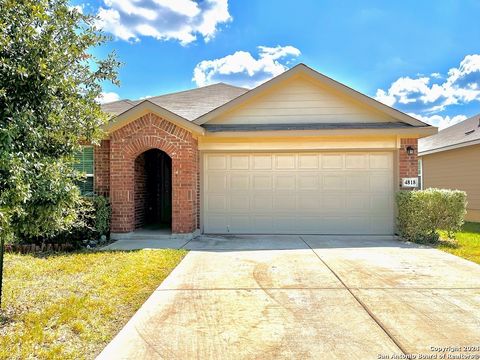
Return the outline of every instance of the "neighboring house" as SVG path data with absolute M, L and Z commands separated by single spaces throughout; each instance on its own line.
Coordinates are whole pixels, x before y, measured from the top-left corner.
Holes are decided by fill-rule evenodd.
M 424 188 L 440 188 L 457 189 L 466 191 L 468 204 L 466 219 L 470 221 L 475 221 L 480 222 L 480 114 L 447 128 L 432 136 L 419 140 L 419 150 L 420 162 L 422 170 L 422 179 Z
M 272 234 L 393 234 L 395 220 L 394 192 L 401 188 L 401 178 L 417 178 L 417 138 L 437 133 L 435 128 L 372 99 L 301 64 L 251 90 L 220 84 L 136 101 L 124 100 L 104 105 L 104 110 L 114 115 L 106 129 L 108 135 L 94 151 L 93 185 L 96 193 L 109 196 L 112 209 L 111 233 L 127 233 L 146 226 L 164 226 L 170 228 L 172 233 L 189 237 L 197 233 Z

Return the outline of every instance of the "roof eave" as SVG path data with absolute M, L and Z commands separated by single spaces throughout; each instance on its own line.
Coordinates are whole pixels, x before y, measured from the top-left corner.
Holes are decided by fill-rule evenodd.
M 428 127 L 395 128 L 381 129 L 343 129 L 293 130 L 241 131 L 226 131 L 210 132 L 207 130 L 204 135 L 208 137 L 286 137 L 329 136 L 354 136 L 358 135 L 375 136 L 383 135 L 406 136 L 419 138 L 428 136 L 436 133 L 436 128 L 428 126 Z
M 456 149 L 480 144 L 480 139 L 476 139 L 470 141 L 459 143 L 432 149 L 421 151 L 418 152 L 418 156 L 423 156 L 441 152 L 452 150 Z

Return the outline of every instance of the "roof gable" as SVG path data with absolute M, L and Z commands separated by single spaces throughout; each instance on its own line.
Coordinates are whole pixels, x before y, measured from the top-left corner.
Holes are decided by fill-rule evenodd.
M 317 72 L 303 64 L 299 64 L 286 72 L 239 96 L 198 118 L 194 122 L 200 125 L 207 123 L 213 124 L 240 123 L 277 123 L 362 122 L 403 122 L 412 126 L 419 126 L 423 127 L 428 125 L 410 116 L 377 101 Z
M 125 111 L 117 116 L 105 126 L 104 130 L 108 133 L 111 133 L 146 114 L 152 113 L 161 117 L 184 129 L 188 130 L 193 133 L 202 135 L 205 133 L 205 129 L 182 117 L 148 100 L 145 100 Z
M 144 101 L 148 101 L 161 107 L 186 119 L 191 121 L 202 115 L 239 96 L 248 91 L 248 89 L 238 87 L 223 83 L 219 83 L 202 87 L 148 98 L 140 100 L 120 100 L 115 102 L 103 104 L 102 109 L 106 112 L 116 116 L 125 112 Z

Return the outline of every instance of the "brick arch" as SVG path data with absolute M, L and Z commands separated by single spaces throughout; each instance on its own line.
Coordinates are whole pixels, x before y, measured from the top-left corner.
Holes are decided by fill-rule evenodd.
M 126 157 L 135 159 L 144 152 L 152 149 L 156 149 L 160 150 L 164 152 L 173 160 L 177 157 L 178 150 L 176 146 L 169 142 L 163 137 L 156 136 L 154 137 L 147 137 L 143 139 L 135 139 L 130 146 L 124 148 L 124 153 Z
M 198 173 L 198 152 L 197 141 L 190 132 L 173 124 L 167 120 L 150 113 L 141 117 L 110 134 L 110 173 L 112 216 L 112 232 L 128 232 L 133 231 L 135 226 L 134 191 L 134 163 L 137 156 L 150 149 L 158 149 L 165 152 L 172 160 L 172 233 L 189 233 L 195 231 L 198 227 L 198 184 L 199 180 Z

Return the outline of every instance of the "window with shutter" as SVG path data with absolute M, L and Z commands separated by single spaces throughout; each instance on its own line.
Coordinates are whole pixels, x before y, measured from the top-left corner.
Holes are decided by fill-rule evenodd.
M 80 190 L 82 195 L 92 195 L 94 192 L 94 152 L 92 146 L 84 146 L 75 156 L 75 161 L 74 168 L 80 172 L 85 174 L 86 178 L 77 184 Z

